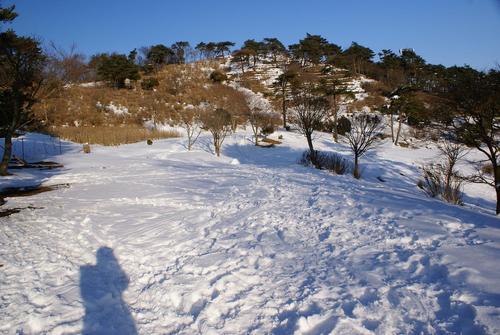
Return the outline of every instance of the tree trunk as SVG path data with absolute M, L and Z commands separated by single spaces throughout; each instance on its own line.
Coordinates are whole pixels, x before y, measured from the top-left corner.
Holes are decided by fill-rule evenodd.
M 498 185 L 495 187 L 496 193 L 496 215 L 498 216 L 500 213 L 500 185 Z
M 2 160 L 0 164 L 0 174 L 1 176 L 5 176 L 9 175 L 8 168 L 8 163 L 9 163 L 12 151 L 12 131 L 11 133 L 8 129 L 5 135 L 4 151 L 3 153 Z
M 500 170 L 497 165 L 498 164 L 493 164 L 494 174 L 494 178 L 496 194 L 497 201 L 496 204 L 496 215 L 499 215 L 500 213 Z
M 333 113 L 334 119 L 333 132 L 333 136 L 334 142 L 338 143 L 338 113 L 336 103 L 334 103 L 334 109 Z
M 217 157 L 220 157 L 220 144 L 218 143 L 216 143 L 214 144 L 215 150 Z
M 357 179 L 361 178 L 360 177 L 359 168 L 359 158 L 357 154 L 355 153 L 354 161 L 354 165 L 353 176 Z
M 312 139 L 312 134 L 306 134 L 306 137 L 309 149 L 311 153 L 311 155 L 314 155 L 314 151 Z
M 188 132 L 187 130 L 188 136 L 188 151 L 191 151 L 193 144 L 194 129 L 188 126 Z
M 253 133 L 254 133 L 255 142 L 255 146 L 258 146 L 258 129 L 259 129 L 258 127 L 253 125 L 254 124 L 251 124 Z
M 400 112 L 398 110 L 398 127 L 396 137 L 394 141 L 394 145 L 398 145 L 399 138 L 401 130 L 402 122 L 402 116 Z
M 285 89 L 283 89 L 282 94 L 282 108 L 283 126 L 286 131 L 287 126 L 286 109 L 286 96 Z
M 394 144 L 394 116 L 392 111 L 391 110 L 390 117 L 390 124 L 391 136 L 391 140 Z
M 312 134 L 306 133 L 305 135 L 306 137 L 310 153 L 310 155 L 311 163 L 315 166 L 317 166 L 316 153 L 316 152 L 314 149 L 312 139 Z

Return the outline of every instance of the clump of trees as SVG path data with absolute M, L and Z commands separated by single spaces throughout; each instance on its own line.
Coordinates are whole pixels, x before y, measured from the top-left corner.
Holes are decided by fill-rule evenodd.
M 140 78 L 139 71 L 139 67 L 134 62 L 134 60 L 122 54 L 113 53 L 111 54 L 101 54 L 93 57 L 91 63 L 96 69 L 97 78 L 108 83 L 111 86 L 115 88 L 124 88 L 126 85 L 126 80 L 137 80 Z
M 207 42 L 209 43 L 202 42 L 198 43 L 195 48 L 198 51 L 200 59 L 207 59 L 222 58 L 229 54 L 231 49 L 236 43 L 229 41 L 222 41 L 220 42 Z

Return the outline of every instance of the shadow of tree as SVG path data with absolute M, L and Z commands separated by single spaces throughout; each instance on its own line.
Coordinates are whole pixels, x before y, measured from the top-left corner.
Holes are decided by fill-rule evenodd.
M 85 265 L 80 267 L 80 287 L 81 295 L 85 309 L 84 323 L 83 327 L 82 334 L 137 334 L 136 326 L 127 305 L 122 298 L 123 291 L 128 287 L 129 281 L 128 276 L 121 268 L 111 248 L 107 247 L 100 247 L 96 254 L 96 265 Z

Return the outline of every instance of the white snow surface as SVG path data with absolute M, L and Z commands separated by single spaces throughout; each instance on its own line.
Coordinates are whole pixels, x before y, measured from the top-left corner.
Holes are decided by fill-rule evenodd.
M 105 105 L 104 108 L 105 110 L 113 113 L 116 115 L 125 115 L 129 114 L 129 111 L 127 107 L 120 105 L 121 104 L 116 105 L 111 101 L 106 107 Z M 100 108 L 104 106 L 103 105 L 99 102 L 96 104 L 98 105 L 96 106 Z
M 0 220 L 0 334 L 413 334 L 500 334 L 500 220 L 493 215 L 494 190 L 484 186 L 466 187 L 465 207 L 455 206 L 428 197 L 415 186 L 421 163 L 435 160 L 435 145 L 421 145 L 419 149 L 401 148 L 385 142 L 361 160 L 364 171 L 360 181 L 348 175 L 339 176 L 296 164 L 307 143 L 299 134 L 281 131 L 271 136 L 284 135 L 283 144 L 271 149 L 252 146 L 250 133 L 240 130 L 225 141 L 222 158 L 213 155 L 208 134 L 203 133 L 192 152 L 187 152 L 183 138 L 111 147 L 92 146 L 92 154 L 82 154 L 80 145 L 64 142 L 60 146 L 49 137 L 33 134 L 24 136 L 25 155 L 61 161 L 65 169 L 44 171 L 14 170 L 15 175 L 0 179 L 0 188 L 21 185 L 70 183 L 70 187 L 28 197 L 9 198 L 0 209 L 33 206 Z M 349 155 L 346 145 L 332 143 L 330 135 L 318 134 L 315 139 L 316 148 Z M 14 148 L 19 153 L 19 141 Z

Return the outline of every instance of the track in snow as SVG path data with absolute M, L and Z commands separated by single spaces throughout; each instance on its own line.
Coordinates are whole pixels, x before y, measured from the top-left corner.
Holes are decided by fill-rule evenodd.
M 450 263 L 444 250 L 462 246 L 498 248 L 498 240 L 485 240 L 476 233 L 477 220 L 482 219 L 486 226 L 496 223 L 496 218 L 439 203 L 413 191 L 368 181 L 357 181 L 348 176 L 334 176 L 295 164 L 302 148 L 293 144 L 282 148 L 264 149 L 248 146 L 240 134 L 225 146 L 225 158 L 218 159 L 203 151 L 188 153 L 174 140 L 157 142 L 151 149 L 140 144 L 115 148 L 100 148 L 89 156 L 69 152 L 64 158 L 68 170 L 50 177 L 49 183 L 69 182 L 72 187 L 29 198 L 12 199 L 14 205 L 34 204 L 46 209 L 22 212 L 3 220 L 0 230 L 1 289 L 0 312 L 2 323 L 0 331 L 6 333 L 77 333 L 103 330 L 147 334 L 151 333 L 208 334 L 234 333 L 309 334 L 380 334 L 401 333 L 416 334 L 493 333 L 500 325 L 496 295 L 458 281 L 458 267 Z M 478 304 L 485 309 L 485 319 L 477 319 Z M 230 164 L 237 158 L 241 164 Z

